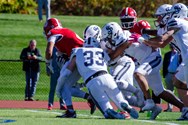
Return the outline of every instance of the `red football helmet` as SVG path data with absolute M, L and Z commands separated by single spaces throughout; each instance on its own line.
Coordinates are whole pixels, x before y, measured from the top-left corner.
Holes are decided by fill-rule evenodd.
M 44 25 L 44 27 L 43 27 L 45 35 L 47 35 L 50 30 L 54 28 L 59 28 L 57 27 L 62 28 L 62 24 L 61 23 L 58 19 L 54 18 L 49 18 L 51 19 L 48 19 Z
M 132 8 L 130 7 L 126 7 L 125 9 L 124 7 L 120 13 L 120 17 L 121 25 L 123 29 L 131 29 L 137 21 L 137 15 L 136 11 Z

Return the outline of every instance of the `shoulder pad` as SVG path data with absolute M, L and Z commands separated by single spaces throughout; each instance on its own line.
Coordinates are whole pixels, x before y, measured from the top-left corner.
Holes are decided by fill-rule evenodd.
M 150 29 L 151 27 L 149 23 L 150 22 L 148 22 L 145 20 L 139 20 L 137 23 L 138 26 L 142 28 L 140 29 Z
M 177 20 L 173 18 L 174 19 L 169 19 L 167 25 L 168 29 L 174 27 L 178 27 L 178 21 Z

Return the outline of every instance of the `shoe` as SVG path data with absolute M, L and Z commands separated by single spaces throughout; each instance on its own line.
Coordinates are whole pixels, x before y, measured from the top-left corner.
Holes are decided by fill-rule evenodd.
M 88 101 L 87 102 L 90 108 L 90 114 L 93 114 L 95 112 L 96 108 L 96 106 L 92 99 L 88 99 Z
M 147 99 L 145 103 L 145 106 L 141 109 L 144 111 L 152 110 L 154 108 L 155 104 L 153 100 L 151 99 Z
M 181 117 L 176 120 L 180 121 L 188 121 L 188 107 L 183 107 L 182 109 L 182 113 Z
M 67 110 L 66 106 L 62 105 L 60 106 L 60 110 Z
M 125 119 L 125 116 L 124 115 L 117 112 L 112 109 L 107 109 L 104 114 L 105 118 L 108 119 Z
M 137 102 L 138 106 L 143 106 L 144 104 L 144 96 L 141 90 L 139 89 L 138 88 L 135 94 L 136 98 L 137 98 Z
M 135 119 L 138 119 L 139 115 L 137 111 L 133 108 L 129 106 L 125 103 L 121 103 L 121 107 L 130 114 L 131 117 Z
M 47 110 L 52 110 L 52 106 L 48 106 Z
M 36 100 L 32 97 L 30 97 L 29 96 L 28 101 L 34 101 Z
M 164 112 L 172 112 L 172 109 L 170 108 L 166 108 L 168 109 L 164 110 Z
M 55 116 L 58 118 L 76 118 L 76 112 L 73 110 L 74 111 L 66 110 L 64 114 L 59 116 Z
M 155 105 L 153 109 L 152 110 L 150 120 L 155 120 L 158 115 L 162 112 L 162 108 L 156 105 Z
M 144 113 L 146 111 L 144 111 L 140 108 L 139 114 L 140 113 Z
M 28 101 L 28 97 L 25 97 L 24 101 Z
M 124 115 L 125 119 L 130 119 L 131 118 L 128 112 L 124 111 L 120 111 L 119 113 Z

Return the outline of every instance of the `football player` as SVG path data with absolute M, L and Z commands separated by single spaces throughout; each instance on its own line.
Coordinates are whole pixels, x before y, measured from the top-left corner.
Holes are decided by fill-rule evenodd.
M 87 88 L 88 88 L 90 94 L 97 104 L 98 107 L 100 111 L 101 111 L 105 118 L 112 119 L 125 119 L 125 115 L 118 113 L 113 110 L 113 108 L 110 103 L 110 99 L 121 109 L 130 113 L 130 115 L 134 118 L 138 118 L 138 114 L 136 110 L 130 106 L 126 100 L 124 100 L 122 93 L 121 93 L 116 84 L 113 78 L 108 72 L 106 63 L 109 59 L 110 58 L 107 53 L 103 51 L 100 47 L 99 42 L 96 38 L 92 37 L 87 37 L 89 38 L 85 37 L 84 47 L 78 48 L 73 49 L 72 55 L 71 56 L 69 65 L 65 69 L 63 73 L 62 81 L 64 81 L 72 74 L 76 67 L 83 78 Z M 85 34 L 89 36 L 92 35 L 92 34 L 97 32 L 98 27 L 96 26 L 90 26 L 85 30 Z M 95 32 L 87 32 L 89 27 L 90 28 L 94 30 L 94 31 Z M 92 28 L 96 28 L 96 31 Z
M 109 67 L 110 65 L 110 72 L 111 74 L 114 78 L 119 88 L 123 94 L 125 98 L 129 103 L 130 105 L 139 107 L 139 106 L 143 105 L 144 101 L 144 98 L 142 92 L 134 86 L 133 85 L 133 75 L 135 68 L 134 62 L 133 61 L 130 57 L 126 56 L 122 53 L 117 58 L 113 59 L 111 59 L 108 65 Z M 103 44 L 102 48 L 107 51 L 109 55 L 111 55 L 111 51 L 116 50 L 118 46 L 122 46 L 121 45 L 124 41 L 122 40 L 118 40 L 118 38 L 122 39 L 123 38 L 127 39 L 126 35 L 123 32 L 121 28 L 118 23 L 113 22 L 109 22 L 111 23 L 107 23 L 102 29 L 102 40 Z M 129 46 L 128 44 L 129 47 L 131 43 L 130 41 L 126 41 L 129 42 Z
M 79 88 L 75 87 L 71 87 L 80 79 L 80 75 L 77 71 L 77 69 L 76 68 L 72 75 L 68 78 L 66 82 L 63 83 L 61 80 L 62 73 L 64 69 L 64 66 L 68 65 L 68 61 L 71 54 L 72 47 L 73 48 L 79 47 L 83 46 L 83 41 L 76 33 L 71 30 L 67 28 L 63 28 L 59 20 L 55 18 L 49 18 L 44 25 L 44 33 L 47 39 L 47 44 L 45 56 L 46 56 L 46 63 L 47 67 L 51 70 L 51 73 L 55 73 L 54 72 L 52 64 L 52 59 L 53 49 L 55 46 L 58 52 L 57 56 L 57 58 L 61 57 L 62 69 L 61 67 L 60 75 L 58 79 L 57 87 L 56 88 L 56 92 L 58 97 L 64 99 L 67 109 L 65 115 L 63 116 L 58 116 L 61 117 L 76 117 L 72 103 L 71 96 L 81 97 L 82 98 L 87 99 L 90 107 L 91 107 L 91 112 L 89 113 L 93 114 L 96 108 L 95 104 L 93 102 L 88 93 L 86 93 Z M 72 115 L 71 113 L 72 111 Z
M 145 106 L 141 109 L 144 110 L 151 110 L 152 112 L 150 119 L 153 121 L 162 110 L 162 108 L 156 105 L 152 99 L 149 91 L 149 87 L 152 89 L 155 95 L 163 99 L 168 102 L 172 103 L 181 109 L 182 108 L 182 104 L 179 100 L 174 94 L 169 91 L 165 90 L 163 85 L 162 83 L 162 79 L 160 75 L 160 71 L 162 64 L 162 58 L 160 52 L 160 51 L 157 47 L 153 47 L 149 46 L 146 44 L 141 42 L 140 35 L 144 32 L 148 32 L 150 31 L 150 34 L 156 34 L 157 32 L 156 30 L 149 30 L 150 26 L 148 22 L 143 20 L 141 20 L 137 22 L 137 16 L 136 12 L 133 8 L 127 7 L 121 11 L 120 15 L 120 19 L 122 26 L 123 30 L 128 30 L 133 34 L 130 34 L 130 37 L 134 39 L 135 43 L 132 44 L 129 48 L 125 50 L 125 53 L 137 60 L 138 64 L 136 67 L 135 73 L 134 74 L 135 78 L 143 92 L 146 99 Z
M 152 38 L 146 37 L 144 38 L 144 42 L 145 42 L 149 45 L 155 46 L 163 48 L 164 47 L 175 39 L 176 43 L 178 46 L 181 52 L 182 59 L 182 63 L 178 69 L 178 71 L 175 75 L 174 84 L 178 91 L 178 93 L 182 100 L 184 104 L 184 106 L 182 109 L 182 114 L 180 118 L 177 120 L 188 120 L 188 99 L 187 101 L 188 95 L 188 70 L 188 63 L 187 59 L 188 49 L 188 21 L 184 19 L 187 18 L 188 12 L 187 6 L 181 3 L 177 3 L 172 6 L 168 13 L 165 13 L 159 16 L 157 21 L 164 24 L 166 29 L 166 32 L 165 32 L 160 36 Z M 166 20 L 163 19 L 166 18 L 167 15 L 168 19 Z

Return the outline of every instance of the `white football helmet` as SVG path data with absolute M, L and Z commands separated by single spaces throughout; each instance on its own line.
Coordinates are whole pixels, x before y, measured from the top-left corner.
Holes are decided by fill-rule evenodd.
M 95 47 L 100 48 L 100 41 L 99 41 L 93 37 L 90 37 L 86 39 L 85 38 L 83 46 L 86 47 Z
M 169 13 L 171 9 L 172 5 L 168 4 L 164 4 L 159 7 L 158 8 L 155 13 L 154 16 L 157 17 L 157 20 L 154 21 L 155 26 L 158 27 L 164 27 L 165 26 L 167 22 L 170 17 Z
M 187 18 L 188 16 L 188 9 L 186 5 L 182 3 L 177 3 L 173 5 L 170 11 L 171 15 L 171 18 Z
M 88 25 L 84 31 L 83 36 L 84 34 L 84 40 L 90 38 L 88 37 L 92 37 L 99 41 L 101 40 L 101 28 L 99 26 L 95 25 L 89 25 L 89 27 Z
M 105 24 L 102 29 L 102 40 L 105 41 L 105 42 L 110 44 L 110 45 L 115 47 L 119 45 L 128 39 L 125 39 L 125 36 L 121 27 L 118 23 L 114 22 L 110 22 L 110 23 Z

